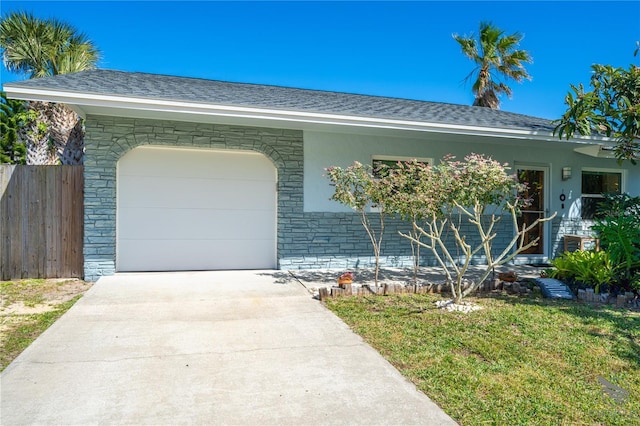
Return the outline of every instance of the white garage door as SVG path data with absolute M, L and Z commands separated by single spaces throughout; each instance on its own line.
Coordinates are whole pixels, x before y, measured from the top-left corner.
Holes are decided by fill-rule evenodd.
M 263 154 L 247 152 L 177 149 L 151 147 L 138 147 L 119 159 L 117 173 L 117 271 L 152 271 L 242 269 L 269 269 L 276 267 L 276 168 Z

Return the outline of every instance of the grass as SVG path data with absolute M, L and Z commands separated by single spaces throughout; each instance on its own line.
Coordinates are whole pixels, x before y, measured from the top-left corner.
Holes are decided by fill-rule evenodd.
M 68 296 L 69 288 L 68 282 L 57 280 L 28 279 L 26 280 L 0 282 L 0 371 L 2 371 L 25 349 L 43 332 L 68 310 L 82 295 Z M 19 309 L 15 312 L 4 309 L 16 305 L 28 308 L 40 307 L 36 313 L 29 313 L 29 309 Z M 70 291 L 83 293 L 85 289 L 79 288 Z M 57 293 L 67 292 L 62 298 L 56 297 Z
M 69 309 L 81 296 L 77 296 L 70 301 L 60 304 L 53 310 L 43 313 L 17 316 L 7 324 L 7 330 L 0 346 L 0 371 L 2 371 L 25 349 L 41 334 Z
M 360 298 L 341 298 L 327 301 L 327 306 L 384 356 L 422 391 L 462 425 L 494 424 L 507 425 L 531 424 L 612 425 L 636 425 L 640 411 L 640 313 L 606 307 L 597 307 L 566 301 L 500 296 L 469 300 L 482 305 L 484 309 L 469 314 L 445 312 L 433 306 L 439 295 L 395 295 Z
M 26 280 L 14 281 L 6 281 L 0 282 L 0 293 L 2 296 L 2 301 L 1 306 L 6 307 L 15 303 L 23 302 L 25 306 L 33 307 L 38 304 L 43 303 L 44 299 L 44 286 L 50 287 L 56 284 L 47 284 L 46 280 L 42 279 L 24 279 Z

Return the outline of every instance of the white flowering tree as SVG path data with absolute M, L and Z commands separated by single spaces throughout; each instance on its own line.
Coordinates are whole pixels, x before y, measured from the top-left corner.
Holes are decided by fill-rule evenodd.
M 507 174 L 508 166 L 481 155 L 473 154 L 458 162 L 454 157 L 445 157 L 440 164 L 432 166 L 416 162 L 408 162 L 387 174 L 379 184 L 387 189 L 380 192 L 393 198 L 387 202 L 389 211 L 412 221 L 413 232 L 399 234 L 430 251 L 441 267 L 450 285 L 455 302 L 460 303 L 464 297 L 477 289 L 495 267 L 511 261 L 516 255 L 537 244 L 538 239 L 526 241 L 524 236 L 541 222 L 552 220 L 555 215 L 537 220 L 533 223 L 519 227 L 517 219 L 521 208 L 529 202 L 519 196 L 525 187 L 512 175 Z M 498 253 L 493 252 L 492 243 L 497 235 L 496 224 L 507 217 L 513 222 L 514 235 L 510 242 Z M 484 269 L 479 279 L 463 290 L 463 279 L 473 258 L 480 256 L 485 259 Z M 475 229 L 474 235 L 464 234 L 467 222 Z M 449 248 L 446 243 L 448 234 L 453 236 L 454 246 Z
M 334 166 L 326 169 L 327 176 L 334 187 L 334 195 L 330 198 L 347 206 L 359 213 L 361 222 L 372 244 L 375 258 L 375 287 L 377 292 L 381 247 L 384 231 L 384 219 L 387 212 L 387 206 L 384 200 L 388 198 L 381 180 L 375 177 L 371 166 L 365 165 L 355 161 L 354 164 L 346 168 Z
M 418 225 L 433 214 L 434 207 L 438 204 L 426 190 L 430 187 L 425 180 L 425 171 L 430 170 L 430 166 L 425 163 L 412 160 L 404 162 L 400 161 L 393 167 L 380 164 L 380 174 L 384 178 L 378 182 L 384 188 L 381 192 L 387 195 L 385 202 L 388 212 L 411 224 L 411 228 L 407 232 L 410 237 L 414 283 L 416 283 L 420 264 L 420 253 L 422 233 Z

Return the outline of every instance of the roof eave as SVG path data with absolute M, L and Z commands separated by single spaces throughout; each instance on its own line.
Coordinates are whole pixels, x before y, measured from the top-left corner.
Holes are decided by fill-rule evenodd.
M 265 121 L 296 124 L 296 128 L 305 123 L 316 125 L 362 127 L 384 129 L 484 136 L 503 138 L 535 140 L 553 142 L 562 142 L 558 137 L 549 132 L 539 132 L 529 130 L 430 122 L 314 112 L 263 108 L 161 99 L 114 95 L 24 87 L 14 83 L 5 85 L 4 89 L 9 98 L 62 103 L 68 105 L 82 117 L 86 117 L 86 110 L 93 108 L 120 110 L 149 111 L 158 113 L 185 114 L 192 116 L 224 117 Z M 601 143 L 610 143 L 612 139 L 596 136 L 579 136 L 571 138 L 567 142 L 586 144 Z

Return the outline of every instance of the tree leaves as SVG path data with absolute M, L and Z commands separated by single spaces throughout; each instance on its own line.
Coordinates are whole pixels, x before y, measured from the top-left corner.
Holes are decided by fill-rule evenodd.
M 0 43 L 4 64 L 8 70 L 26 74 L 30 78 L 37 78 L 81 71 L 94 68 L 99 57 L 98 49 L 85 36 L 70 25 L 54 19 L 42 20 L 28 13 L 15 12 L 7 15 L 0 21 Z M 29 107 L 36 118 L 26 122 L 21 135 L 27 147 L 27 164 L 82 164 L 84 152 L 84 134 L 81 121 L 75 112 L 61 104 L 47 104 L 40 102 L 30 102 Z
M 585 92 L 583 85 L 570 85 L 570 90 L 564 100 L 568 108 L 561 118 L 556 121 L 557 125 L 553 131 L 558 133 L 559 137 L 569 139 L 577 133 L 585 136 L 600 135 L 615 138 L 617 143 L 615 153 L 619 161 L 628 160 L 635 165 L 640 154 L 640 67 L 631 64 L 628 69 L 606 65 L 592 65 L 593 74 L 590 80 L 591 91 Z
M 87 37 L 70 25 L 54 19 L 42 20 L 28 13 L 20 12 L 14 12 L 4 17 L 0 23 L 0 46 L 3 50 L 3 60 L 6 68 L 11 71 L 27 74 L 29 78 L 35 78 L 68 73 L 94 68 L 99 56 L 99 51 Z
M 429 249 L 451 283 L 451 290 L 457 301 L 471 292 L 487 277 L 492 268 L 510 261 L 516 254 L 536 244 L 538 239 L 525 240 L 524 235 L 540 223 L 555 217 L 541 219 L 519 230 L 516 217 L 520 208 L 529 202 L 518 195 L 526 188 L 514 175 L 509 175 L 507 165 L 478 154 L 472 154 L 459 161 L 452 156 L 447 156 L 438 164 L 433 166 L 416 161 L 400 162 L 394 167 L 383 166 L 385 171 L 375 176 L 371 167 L 356 162 L 348 168 L 330 167 L 325 170 L 335 190 L 331 198 L 360 212 L 363 225 L 371 240 L 376 258 L 376 284 L 385 215 L 397 216 L 413 225 L 411 231 L 399 234 L 411 242 L 414 256 L 419 256 L 418 246 Z M 515 232 L 511 240 L 500 254 L 492 253 L 492 242 L 497 235 L 495 225 L 505 213 L 511 217 Z M 472 259 L 481 254 L 487 263 L 482 278 L 466 290 L 461 289 L 463 277 Z M 378 207 L 379 225 L 376 232 L 365 211 L 369 205 Z M 487 215 L 486 211 L 491 204 L 496 208 L 493 214 Z M 452 235 L 455 252 L 452 251 L 447 240 Z M 418 259 L 414 258 L 414 267 L 418 266 Z
M 26 164 L 26 148 L 19 138 L 19 131 L 23 125 L 26 110 L 24 102 L 6 98 L 6 93 L 0 90 L 0 163 L 19 164 Z

